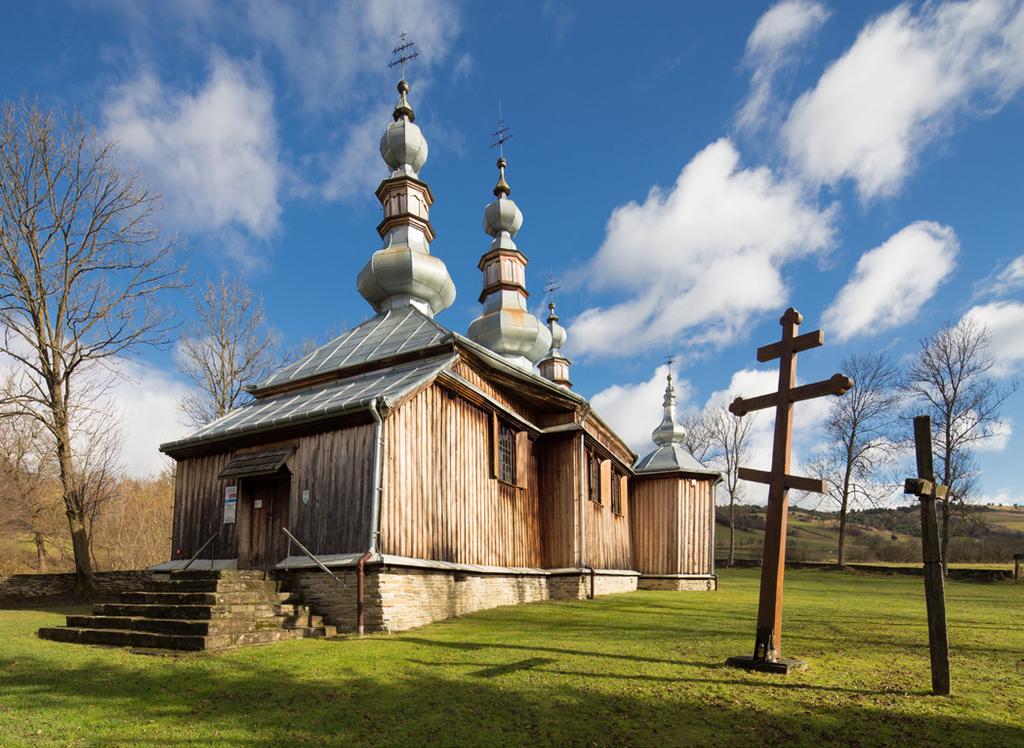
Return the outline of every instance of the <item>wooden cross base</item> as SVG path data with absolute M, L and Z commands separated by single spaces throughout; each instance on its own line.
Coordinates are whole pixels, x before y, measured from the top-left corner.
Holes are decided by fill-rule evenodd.
M 750 671 L 765 672 L 784 675 L 793 672 L 806 670 L 809 666 L 806 660 L 795 658 L 781 658 L 774 660 L 762 659 L 747 655 L 745 656 L 736 656 L 728 658 L 725 664 L 731 667 L 735 667 Z

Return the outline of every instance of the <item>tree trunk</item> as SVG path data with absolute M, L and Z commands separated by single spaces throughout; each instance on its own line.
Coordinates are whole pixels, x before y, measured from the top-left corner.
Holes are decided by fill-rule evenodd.
M 41 532 L 37 531 L 33 533 L 33 540 L 35 545 L 37 556 L 37 567 L 39 573 L 45 573 L 47 560 L 46 558 L 45 541 Z
M 729 547 L 727 567 L 731 567 L 734 565 L 735 535 L 735 511 L 734 513 L 735 498 L 732 492 L 730 492 L 729 519 Z
M 85 512 L 76 483 L 71 448 L 70 432 L 66 416 L 60 409 L 63 399 L 57 395 L 55 411 L 57 450 L 63 499 L 68 520 L 75 566 L 76 578 L 74 591 L 77 596 L 93 598 L 97 593 L 91 561 L 89 533 L 87 529 Z
M 840 568 L 845 568 L 845 532 L 847 517 L 847 502 L 845 499 L 841 505 L 839 524 L 838 547 L 838 564 Z

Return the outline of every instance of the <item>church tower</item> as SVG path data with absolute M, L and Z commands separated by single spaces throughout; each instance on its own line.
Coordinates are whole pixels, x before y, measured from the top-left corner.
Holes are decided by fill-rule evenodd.
M 482 313 L 469 326 L 468 337 L 502 356 L 517 366 L 529 372 L 551 347 L 551 332 L 527 308 L 528 295 L 525 279 L 526 256 L 519 250 L 513 239 L 523 223 L 523 214 L 515 203 L 510 199 L 511 189 L 505 178 L 506 159 L 502 156 L 497 161 L 499 177 L 493 192 L 496 199 L 484 209 L 484 231 L 493 238 L 489 250 L 482 255 L 478 265 L 483 274 L 483 289 L 479 298 L 484 307 Z M 506 130 L 502 125 L 499 131 L 499 144 L 503 143 Z
M 358 276 L 357 285 L 360 294 L 379 312 L 411 306 L 432 317 L 453 303 L 456 295 L 454 284 L 443 261 L 430 254 L 429 244 L 436 237 L 428 215 L 434 199 L 428 184 L 418 177 L 428 155 L 428 144 L 419 127 L 414 123 L 415 115 L 407 97 L 411 87 L 403 77 L 397 85 L 399 97 L 393 113 L 393 119 L 380 141 L 380 152 L 392 175 L 381 182 L 375 193 L 383 208 L 383 219 L 376 229 L 383 240 L 383 248 L 376 251 Z
M 570 362 L 560 351 L 566 340 L 567 334 L 563 327 L 558 324 L 558 317 L 555 313 L 555 306 L 553 302 L 548 304 L 549 314 L 547 319 L 549 332 L 551 337 L 551 345 L 548 351 L 538 365 L 541 376 L 567 389 L 571 389 L 571 382 L 569 378 L 569 370 Z

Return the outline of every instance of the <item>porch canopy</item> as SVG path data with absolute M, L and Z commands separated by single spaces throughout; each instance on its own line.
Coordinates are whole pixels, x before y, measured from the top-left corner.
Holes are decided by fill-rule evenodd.
M 259 477 L 273 475 L 279 472 L 293 452 L 294 447 L 288 447 L 262 451 L 239 454 L 232 458 L 218 475 L 218 479 Z

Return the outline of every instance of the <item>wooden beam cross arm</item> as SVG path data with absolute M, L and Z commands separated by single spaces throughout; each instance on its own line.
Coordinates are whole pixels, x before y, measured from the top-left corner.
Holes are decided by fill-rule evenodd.
M 758 348 L 756 354 L 757 360 L 762 363 L 779 358 L 785 353 L 791 352 L 796 353 L 822 346 L 824 342 L 824 336 L 822 330 L 816 330 L 795 337 L 788 340 L 784 339 Z
M 783 475 L 782 481 L 785 488 L 817 493 L 826 493 L 825 481 L 806 477 L 787 474 Z M 771 485 L 773 478 L 772 472 L 748 468 L 738 467 L 738 477 L 741 479 Z
M 729 407 L 730 412 L 738 416 L 743 416 L 749 412 L 779 405 L 781 399 L 783 404 L 812 399 L 828 395 L 840 396 L 844 394 L 854 386 L 854 382 L 848 377 L 840 373 L 835 373 L 830 379 L 752 398 L 737 397 Z

